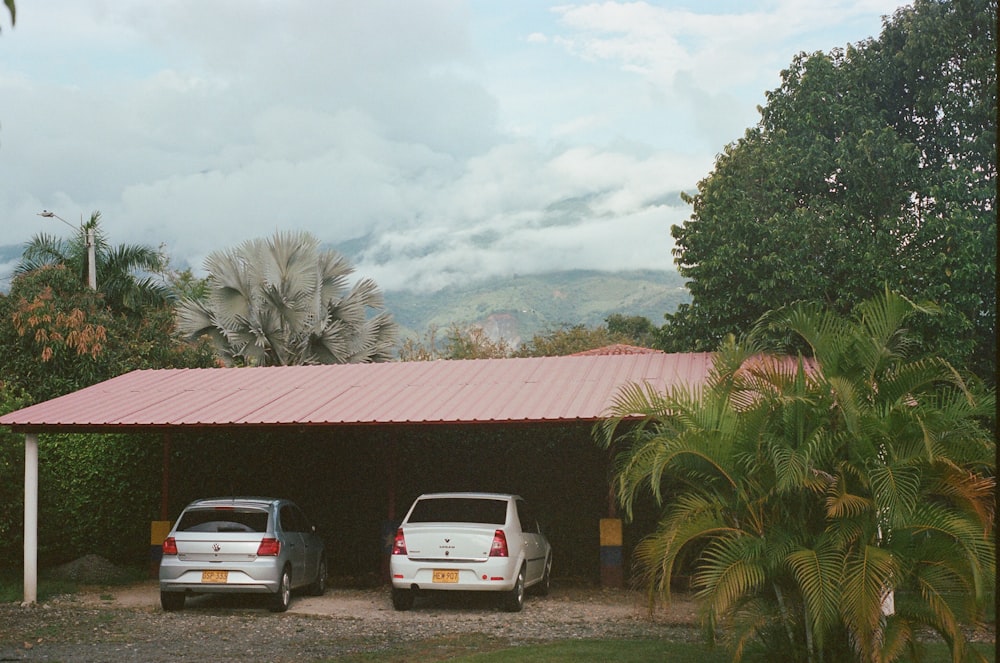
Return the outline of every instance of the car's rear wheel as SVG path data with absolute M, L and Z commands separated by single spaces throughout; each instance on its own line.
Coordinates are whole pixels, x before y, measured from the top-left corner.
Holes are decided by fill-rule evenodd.
M 183 609 L 185 602 L 185 596 L 184 592 L 174 592 L 160 591 L 160 600 L 163 611 L 178 611 Z
M 283 571 L 279 585 L 278 590 L 272 598 L 272 602 L 270 608 L 271 612 L 286 612 L 290 604 L 291 588 L 291 576 L 290 569 L 286 567 Z
M 504 609 L 510 612 L 518 612 L 522 610 L 524 604 L 525 594 L 525 571 L 523 565 L 519 571 L 514 587 L 508 592 L 504 598 Z
M 325 555 L 320 560 L 318 565 L 316 578 L 313 583 L 309 586 L 309 593 L 314 596 L 321 596 L 325 593 L 328 570 Z
M 400 611 L 404 611 L 408 610 L 412 607 L 414 600 L 414 594 L 412 590 L 393 587 L 391 591 L 392 604 L 395 610 Z

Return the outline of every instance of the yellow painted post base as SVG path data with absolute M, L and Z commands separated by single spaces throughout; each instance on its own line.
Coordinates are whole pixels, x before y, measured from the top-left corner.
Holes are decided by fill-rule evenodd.
M 615 518 L 600 519 L 600 571 L 602 587 L 619 588 L 624 586 L 622 543 L 622 520 Z
M 168 534 L 172 526 L 172 521 L 151 521 L 150 536 L 150 577 L 158 577 L 158 572 L 160 563 L 162 556 L 162 545 Z

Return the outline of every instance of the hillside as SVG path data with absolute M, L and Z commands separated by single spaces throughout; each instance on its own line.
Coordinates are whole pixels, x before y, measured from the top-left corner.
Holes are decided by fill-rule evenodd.
M 533 335 L 567 325 L 583 324 L 590 327 L 601 325 L 611 313 L 647 317 L 656 327 L 662 324 L 664 314 L 675 310 L 679 304 L 691 300 L 682 278 L 673 270 L 653 271 L 607 272 L 576 270 L 480 281 L 464 287 L 453 287 L 433 293 L 415 293 L 407 291 L 385 291 L 386 306 L 400 326 L 402 338 L 422 339 L 431 327 L 445 332 L 453 323 L 463 327 L 477 325 L 482 327 L 493 341 L 502 338 L 514 346 L 531 339 Z M 23 245 L 0 246 L 0 264 L 4 267 L 0 281 L 0 293 L 9 289 L 10 272 L 20 258 Z M 342 247 L 337 247 L 346 255 L 351 255 Z
M 568 271 L 491 280 L 460 288 L 450 288 L 430 294 L 391 290 L 385 293 L 386 305 L 399 323 L 403 337 L 421 338 L 432 326 L 444 331 L 454 323 L 463 326 L 480 325 L 494 341 L 501 338 L 514 345 L 529 340 L 534 334 L 557 328 L 564 324 L 594 326 L 603 324 L 606 317 L 612 313 L 647 317 L 656 327 L 662 324 L 664 315 L 690 299 L 681 277 L 674 271 L 648 271 L 626 272 Z

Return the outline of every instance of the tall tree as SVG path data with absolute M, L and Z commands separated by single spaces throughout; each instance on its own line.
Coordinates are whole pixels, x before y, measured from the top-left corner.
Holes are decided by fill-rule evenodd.
M 170 291 L 157 275 L 161 275 L 167 266 L 167 260 L 161 252 L 148 246 L 125 244 L 114 246 L 109 243 L 100 223 L 100 211 L 94 211 L 88 221 L 81 223 L 77 233 L 68 239 L 42 233 L 36 235 L 26 244 L 21 260 L 14 270 L 15 275 L 24 274 L 47 265 L 63 265 L 79 275 L 82 282 L 86 284 L 88 277 L 88 262 L 87 233 L 92 231 L 95 242 L 95 260 L 97 288 L 104 295 L 106 304 L 115 312 L 137 313 L 148 307 L 166 304 Z
M 535 335 L 519 349 L 516 355 L 524 357 L 563 356 L 616 344 L 629 344 L 633 340 L 621 332 L 610 332 L 608 327 L 602 325 L 591 328 L 581 324 L 575 325 L 564 324 Z
M 621 392 L 606 423 L 595 429 L 603 446 L 619 449 L 613 483 L 627 514 L 641 498 L 651 495 L 663 512 L 658 528 L 635 549 L 643 578 L 653 594 L 669 596 L 671 578 L 680 567 L 690 571 L 708 628 L 721 627 L 737 660 L 748 650 L 764 649 L 767 660 L 884 662 L 898 660 L 908 650 L 919 649 L 918 630 L 929 625 L 951 646 L 955 662 L 970 659 L 961 625 L 979 621 L 995 589 L 994 509 L 996 444 L 985 424 L 994 416 L 994 394 L 964 382 L 948 363 L 938 358 L 912 359 L 906 326 L 921 309 L 899 295 L 888 293 L 858 305 L 849 319 L 812 305 L 801 304 L 769 314 L 745 343 L 724 342 L 705 387 L 678 386 L 662 394 L 636 385 Z M 809 347 L 813 360 L 770 354 L 762 339 L 774 337 L 792 333 Z
M 667 316 L 662 343 L 667 350 L 711 350 L 726 334 L 746 332 L 760 315 L 774 307 L 800 300 L 822 302 L 845 314 L 858 302 L 877 294 L 885 285 L 939 302 L 943 315 L 914 323 L 926 348 L 991 379 L 996 356 L 996 80 L 995 57 L 997 6 L 990 0 L 918 0 L 885 21 L 881 37 L 828 53 L 800 54 L 782 74 L 782 87 L 768 93 L 759 124 L 722 151 L 711 174 L 699 183 L 690 220 L 672 228 L 678 270 L 687 279 L 693 301 Z
M 397 335 L 397 326 L 384 306 L 381 292 L 371 279 L 362 279 L 348 289 L 348 277 L 354 270 L 343 256 L 334 251 L 320 249 L 318 239 L 305 232 L 279 232 L 269 239 L 250 240 L 233 249 L 210 254 L 205 263 L 209 276 L 207 298 L 182 298 L 177 307 L 178 331 L 189 339 L 210 338 L 220 359 L 228 365 L 289 365 L 374 362 L 391 360 Z
M 9 295 L 0 295 L 0 346 L 5 350 L 0 355 L 0 375 L 7 384 L 28 394 L 36 401 L 50 399 L 136 369 L 208 366 L 214 362 L 211 353 L 204 345 L 184 344 L 174 340 L 172 310 L 169 306 L 147 307 L 137 314 L 116 314 L 107 305 L 100 293 L 91 290 L 64 265 L 49 265 L 15 276 Z

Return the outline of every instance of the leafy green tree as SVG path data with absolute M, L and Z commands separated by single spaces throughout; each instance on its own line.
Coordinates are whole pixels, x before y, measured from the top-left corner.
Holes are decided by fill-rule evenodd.
M 11 18 L 11 22 L 12 28 L 16 23 L 16 9 L 14 0 L 4 0 L 4 3 L 8 10 Z
M 320 250 L 318 240 L 306 232 L 275 233 L 274 238 L 249 240 L 234 249 L 210 254 L 205 263 L 209 275 L 208 296 L 203 299 L 184 297 L 177 305 L 178 330 L 187 339 L 210 338 L 221 361 L 228 365 L 289 365 L 373 362 L 391 360 L 398 328 L 384 307 L 382 293 L 371 279 L 361 280 L 348 290 L 348 277 L 354 270 L 343 256 L 332 250 Z M 378 312 L 369 318 L 369 310 Z
M 886 284 L 904 293 L 918 293 L 942 306 L 942 315 L 915 322 L 914 331 L 927 349 L 992 380 L 996 345 L 996 3 L 989 0 L 918 0 L 885 21 L 881 37 L 828 53 L 800 54 L 782 74 L 782 86 L 768 93 L 759 124 L 722 151 L 711 174 L 699 183 L 689 221 L 671 229 L 679 272 L 687 279 L 693 301 L 668 314 L 661 341 L 664 350 L 712 350 L 728 333 L 743 334 L 769 309 L 796 301 L 821 302 L 846 315 L 855 304 L 877 294 Z
M 207 344 L 185 344 L 174 339 L 172 310 L 167 306 L 145 309 L 142 314 L 116 314 L 108 308 L 102 295 L 89 289 L 64 264 L 42 267 L 15 277 L 8 295 L 0 296 L 0 374 L 9 385 L 31 395 L 35 402 L 56 397 L 136 369 L 208 366 L 214 363 Z
M 632 340 L 623 333 L 613 333 L 605 326 L 590 327 L 580 324 L 578 325 L 564 325 L 536 335 L 517 352 L 517 356 L 564 356 L 616 344 L 628 344 Z
M 766 660 L 891 662 L 920 649 L 919 629 L 930 627 L 950 646 L 955 662 L 973 659 L 961 626 L 980 620 L 995 591 L 995 551 L 993 535 L 996 445 L 987 424 L 994 417 L 995 394 L 963 380 L 952 366 L 940 358 L 910 359 L 911 339 L 905 328 L 924 309 L 889 291 L 859 305 L 849 319 L 814 305 L 802 304 L 772 312 L 744 343 L 724 342 L 705 386 L 679 385 L 662 394 L 638 385 L 622 390 L 606 422 L 594 429 L 602 446 L 618 448 L 613 486 L 627 514 L 649 495 L 663 512 L 658 527 L 634 550 L 640 574 L 653 596 L 669 596 L 671 579 L 680 568 L 689 571 L 710 634 L 721 626 L 736 661 L 749 652 L 764 651 Z M 810 349 L 814 360 L 772 354 L 766 342 L 775 332 L 796 334 Z
M 78 233 L 69 239 L 43 233 L 35 235 L 26 245 L 20 262 L 13 271 L 17 276 L 48 265 L 65 265 L 72 271 L 79 274 L 82 282 L 87 284 L 88 264 L 87 231 L 93 231 L 95 240 L 95 255 L 97 288 L 104 296 L 106 304 L 117 312 L 139 313 L 149 307 L 163 305 L 167 300 L 169 291 L 164 282 L 156 276 L 162 274 L 168 264 L 165 256 L 157 250 L 146 246 L 123 244 L 115 246 L 110 245 L 100 225 L 100 212 L 95 211 L 88 220 L 80 225 Z
M 440 358 L 449 359 L 480 359 L 503 358 L 511 356 L 512 350 L 508 343 L 502 338 L 496 341 L 492 340 L 481 327 L 474 325 L 467 328 L 462 328 L 457 325 L 452 325 L 447 332 L 444 347 Z
M 648 318 L 641 316 L 626 316 L 622 314 L 611 314 L 605 320 L 609 335 L 624 337 L 629 344 L 641 347 L 653 348 L 657 346 L 659 331 Z

